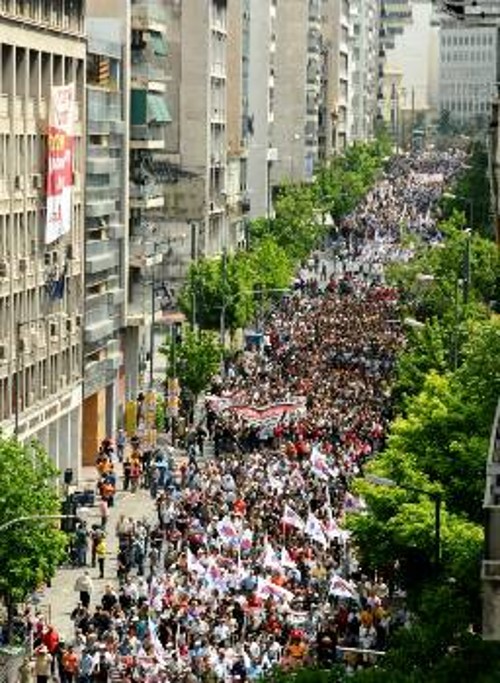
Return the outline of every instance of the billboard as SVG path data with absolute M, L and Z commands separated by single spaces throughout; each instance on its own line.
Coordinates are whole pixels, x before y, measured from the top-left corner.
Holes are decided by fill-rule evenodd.
M 51 90 L 47 144 L 48 148 L 47 163 L 47 182 L 46 186 L 47 204 L 47 218 L 45 234 L 45 243 L 50 244 L 71 230 L 71 195 L 73 183 L 73 141 L 76 106 L 75 97 L 75 83 L 62 86 L 53 86 Z

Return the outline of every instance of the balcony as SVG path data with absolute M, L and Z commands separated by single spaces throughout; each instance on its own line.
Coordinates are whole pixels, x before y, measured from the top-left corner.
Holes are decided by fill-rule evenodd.
M 164 197 L 160 188 L 156 184 L 148 185 L 136 185 L 131 182 L 129 191 L 130 199 L 130 207 L 134 209 L 145 209 L 162 208 L 164 205 Z
M 112 214 L 116 211 L 116 200 L 112 199 L 107 200 L 103 199 L 96 199 L 92 200 L 88 199 L 86 201 L 85 208 L 87 217 L 94 218 L 108 216 Z
M 140 126 L 159 125 L 170 123 L 172 119 L 167 104 L 165 96 L 149 92 L 145 89 L 132 89 L 131 94 L 131 123 L 132 127 Z
M 132 10 L 131 25 L 133 30 L 148 31 L 156 31 L 160 32 L 166 28 L 166 15 L 164 10 L 158 3 L 153 0 L 148 3 L 132 3 Z
M 87 275 L 91 275 L 116 268 L 119 264 L 119 251 L 114 241 L 92 241 L 88 242 L 86 248 L 85 271 Z
M 165 83 L 168 79 L 164 68 L 154 63 L 147 61 L 132 62 L 131 77 L 131 87 L 138 89 L 145 88 L 154 91 L 165 92 L 166 88 Z
M 165 142 L 163 128 L 156 126 L 149 127 L 145 125 L 143 126 L 132 126 L 131 130 L 130 149 L 161 150 L 165 149 Z

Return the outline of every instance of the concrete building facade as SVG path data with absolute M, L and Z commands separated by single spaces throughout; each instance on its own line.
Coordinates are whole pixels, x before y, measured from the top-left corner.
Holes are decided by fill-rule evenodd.
M 276 13 L 275 27 L 276 41 L 274 60 L 274 81 L 272 106 L 273 144 L 277 149 L 277 159 L 271 170 L 271 182 L 276 185 L 289 180 L 294 182 L 307 181 L 312 178 L 314 166 L 319 157 L 318 136 L 321 78 L 321 19 L 322 3 L 318 0 L 290 0 L 285 3 L 277 3 L 271 10 Z
M 349 140 L 354 141 L 373 138 L 377 107 L 379 52 L 380 0 L 350 0 L 350 10 L 351 37 L 350 46 L 349 81 L 351 86 L 349 101 L 348 122 Z
M 350 0 L 324 0 L 322 12 L 321 39 L 322 50 L 320 104 L 319 119 L 319 155 L 321 159 L 326 160 L 334 153 L 345 149 L 349 141 L 350 69 L 350 29 L 351 9 Z
M 171 37 L 176 43 L 172 53 L 173 87 L 174 108 L 178 113 L 178 124 L 171 130 L 167 139 L 167 160 L 172 166 L 173 172 L 165 187 L 167 231 L 173 250 L 183 254 L 178 276 L 182 278 L 191 256 L 219 254 L 237 239 L 229 231 L 238 222 L 228 217 L 227 175 L 228 171 L 228 97 L 227 93 L 228 11 L 226 0 L 195 1 L 190 3 L 180 3 L 170 0 L 169 10 L 172 21 L 171 30 L 182 38 Z M 235 156 L 240 153 L 235 147 Z
M 153 383 L 152 362 L 154 354 L 154 326 L 157 312 L 161 310 L 166 288 L 162 286 L 163 266 L 169 246 L 164 234 L 165 217 L 164 172 L 163 162 L 166 148 L 166 130 L 172 119 L 169 107 L 169 92 L 168 88 L 170 59 L 167 38 L 167 14 L 165 4 L 159 0 L 132 0 L 130 23 L 130 79 L 129 172 L 128 255 L 128 284 L 124 351 L 125 355 L 125 392 L 128 399 Z
M 496 97 L 499 65 L 498 61 L 499 27 L 492 25 L 476 25 L 472 22 L 462 22 L 444 21 L 441 26 L 440 35 L 439 64 L 439 113 L 447 112 L 451 120 L 459 124 L 475 123 L 485 127 L 491 119 L 493 98 Z
M 126 250 L 128 239 L 128 136 L 129 114 L 128 63 L 130 25 L 129 12 L 123 10 L 123 3 L 118 0 L 103 3 L 99 0 L 87 0 L 86 34 L 88 43 L 87 68 L 87 141 L 85 221 L 85 303 L 83 420 L 86 427 L 83 433 L 83 464 L 92 464 L 101 440 L 116 433 L 117 423 L 121 422 L 125 398 L 123 376 L 124 372 L 123 333 L 125 322 L 126 285 L 127 279 Z
M 84 37 L 84 4 L 82 0 L 62 3 L 56 0 L 26 3 L 3 0 L 0 4 L 0 383 L 0 425 L 6 433 L 16 430 L 21 440 L 36 439 L 43 443 L 60 470 L 70 466 L 77 477 L 81 450 L 84 196 L 85 176 L 85 81 L 86 47 Z M 75 84 L 76 114 L 73 129 L 73 185 L 71 189 L 71 230 L 54 241 L 46 243 L 45 232 L 47 220 L 45 182 L 47 172 L 46 149 L 52 86 Z
M 275 108 L 276 60 L 276 32 L 277 10 L 276 3 L 271 0 L 244 0 L 243 13 L 243 61 L 242 84 L 243 106 L 243 132 L 248 151 L 247 175 L 249 210 L 251 219 L 269 215 L 271 208 L 271 169 L 273 162 L 277 161 L 277 150 L 273 145 Z

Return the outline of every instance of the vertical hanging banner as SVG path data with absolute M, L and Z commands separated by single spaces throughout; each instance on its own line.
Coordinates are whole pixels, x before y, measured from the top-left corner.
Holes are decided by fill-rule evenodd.
M 75 97 L 75 84 L 71 83 L 64 86 L 53 86 L 51 92 L 47 146 L 48 150 L 46 191 L 47 195 L 47 218 L 45 236 L 45 243 L 50 244 L 69 231 L 71 227 L 71 196 L 73 181 L 73 141 L 76 106 Z

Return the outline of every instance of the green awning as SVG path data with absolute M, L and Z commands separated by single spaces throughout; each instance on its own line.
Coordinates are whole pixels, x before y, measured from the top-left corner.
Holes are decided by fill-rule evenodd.
M 132 125 L 141 125 L 169 123 L 172 119 L 164 95 L 153 93 L 146 90 L 133 90 L 131 92 L 131 121 Z
M 147 109 L 148 123 L 168 123 L 172 121 L 172 118 L 168 109 L 164 96 L 148 93 L 147 98 Z
M 168 46 L 165 38 L 163 34 L 159 32 L 155 31 L 150 31 L 151 45 L 155 54 L 159 56 L 168 56 Z

